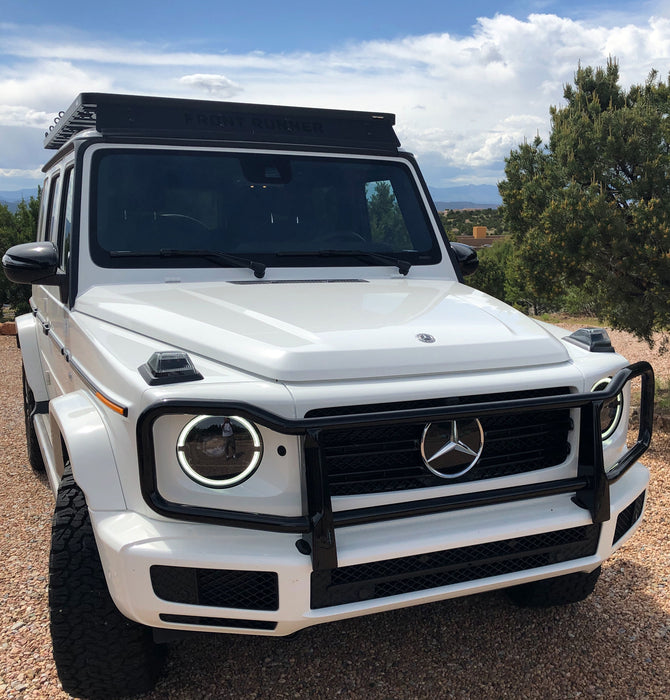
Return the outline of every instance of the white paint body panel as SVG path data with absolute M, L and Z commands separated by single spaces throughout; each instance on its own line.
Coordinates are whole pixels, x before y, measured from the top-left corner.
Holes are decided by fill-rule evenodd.
M 191 283 L 160 285 L 94 287 L 77 299 L 76 309 L 80 312 L 270 380 L 292 382 L 408 376 L 504 369 L 566 363 L 568 356 L 565 346 L 535 322 L 489 296 L 455 282 L 394 278 L 352 282 L 324 282 L 271 284 Z M 416 336 L 423 333 L 435 337 L 434 343 L 421 343 Z

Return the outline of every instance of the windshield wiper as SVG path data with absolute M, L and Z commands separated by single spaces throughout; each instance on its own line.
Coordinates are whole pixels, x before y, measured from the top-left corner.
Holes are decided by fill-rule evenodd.
M 163 258 L 176 257 L 190 257 L 210 259 L 236 267 L 241 267 L 250 269 L 253 271 L 256 278 L 263 278 L 265 274 L 266 266 L 262 263 L 242 258 L 220 251 L 212 251 L 204 249 L 161 249 L 157 251 L 132 251 L 114 250 L 109 253 L 111 257 L 159 257 Z
M 360 250 L 316 250 L 314 251 L 283 251 L 275 253 L 277 256 L 294 257 L 355 257 L 364 259 L 386 265 L 390 264 L 398 268 L 400 274 L 407 276 L 412 264 L 405 260 L 400 259 L 392 255 L 376 252 Z

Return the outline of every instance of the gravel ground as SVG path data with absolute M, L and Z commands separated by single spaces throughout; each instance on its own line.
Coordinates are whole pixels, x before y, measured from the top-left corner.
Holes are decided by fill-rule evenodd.
M 556 609 L 528 610 L 514 608 L 502 593 L 485 594 L 312 628 L 291 639 L 202 635 L 171 645 L 164 678 L 149 699 L 236 698 L 313 698 L 321 696 L 376 699 L 411 698 L 670 698 L 670 600 L 669 591 L 670 435 L 664 426 L 656 431 L 653 446 L 643 461 L 652 469 L 652 482 L 647 510 L 640 532 L 606 564 L 594 594 L 583 603 Z M 13 338 L 0 336 L 0 407 L 1 425 L 0 515 L 4 524 L 0 545 L 0 695 L 10 698 L 64 698 L 51 656 L 47 607 L 47 569 L 52 499 L 45 479 L 35 478 L 26 460 L 20 386 L 20 357 Z M 653 356 L 645 345 L 633 342 L 623 334 L 611 333 L 616 347 L 633 361 Z M 659 376 L 670 377 L 668 355 L 652 360 Z

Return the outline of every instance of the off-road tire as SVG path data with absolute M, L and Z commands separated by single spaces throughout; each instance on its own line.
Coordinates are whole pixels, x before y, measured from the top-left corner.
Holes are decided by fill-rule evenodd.
M 49 601 L 54 657 L 59 677 L 65 691 L 77 697 L 92 698 L 110 698 L 133 695 L 148 691 L 154 686 L 162 665 L 163 648 L 154 643 L 151 630 L 124 617 L 115 606 L 108 591 L 84 495 L 75 482 L 68 466 L 59 487 L 53 520 L 50 562 Z
M 35 401 L 33 393 L 29 386 L 26 377 L 25 370 L 22 366 L 23 392 L 24 414 L 27 452 L 29 464 L 35 472 L 45 472 L 45 466 L 34 426 L 32 413 L 35 406 Z
M 589 573 L 579 572 L 533 582 L 507 589 L 508 594 L 513 603 L 521 607 L 529 607 L 540 608 L 565 605 L 583 601 L 593 592 L 601 571 L 601 566 Z

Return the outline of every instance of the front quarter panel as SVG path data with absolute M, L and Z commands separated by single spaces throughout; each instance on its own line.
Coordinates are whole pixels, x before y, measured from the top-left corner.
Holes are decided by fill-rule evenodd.
M 126 506 L 107 427 L 99 411 L 83 389 L 52 400 L 50 408 L 53 438 L 61 436 L 70 462 L 75 480 L 84 492 L 90 510 L 124 510 Z M 57 453 L 56 464 L 64 464 L 60 439 L 54 439 L 54 448 Z

